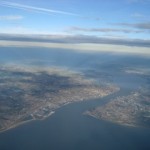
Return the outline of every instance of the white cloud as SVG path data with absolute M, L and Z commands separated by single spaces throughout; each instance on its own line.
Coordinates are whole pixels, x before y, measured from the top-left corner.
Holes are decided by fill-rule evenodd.
M 93 53 L 94 52 L 103 52 L 120 53 L 131 54 L 150 57 L 150 53 L 149 48 L 145 47 L 134 47 L 121 45 L 109 44 L 102 44 L 84 43 L 73 44 L 67 43 L 56 43 L 38 42 L 34 42 L 16 41 L 10 41 L 0 40 L 0 46 L 13 47 L 37 47 L 54 48 L 67 49 L 71 50 L 87 52 Z
M 91 52 L 89 53 L 96 52 L 105 52 L 120 53 L 124 53 L 141 55 L 148 56 L 150 57 L 150 40 L 135 39 L 131 39 L 111 38 L 98 37 L 92 36 L 78 35 L 74 36 L 68 35 L 32 35 L 4 34 L 0 34 L 0 46 L 4 46 L 9 47 L 7 46 L 14 47 L 38 47 L 55 48 L 66 49 L 78 51 Z
M 23 16 L 19 15 L 2 15 L 4 16 L 0 16 L 0 20 L 9 21 L 18 20 L 22 20 L 23 18 Z
M 51 34 L 55 32 L 48 31 L 43 29 L 37 29 L 25 27 L 20 25 L 15 25 L 17 26 L 6 26 L 2 28 L 0 28 L 0 34 L 13 34 L 11 35 L 18 34 L 22 34 L 26 35 L 31 34 L 42 34 L 42 35 L 46 34 L 50 34 L 51 32 Z
M 6 1 L 0 0 L 0 5 L 3 6 L 13 8 L 25 10 L 28 10 L 40 13 L 52 14 L 53 13 L 61 14 L 68 15 L 79 16 L 76 14 L 64 11 L 57 10 L 49 9 L 38 7 L 26 5 L 21 4 L 17 3 L 10 2 Z

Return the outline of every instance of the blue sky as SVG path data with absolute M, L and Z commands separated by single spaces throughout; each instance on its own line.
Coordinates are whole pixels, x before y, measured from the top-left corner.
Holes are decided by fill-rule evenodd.
M 105 51 L 122 50 L 128 52 L 138 52 L 139 54 L 144 53 L 150 55 L 150 8 L 150 0 L 24 0 L 26 1 L 20 0 L 0 0 L 0 39 L 5 39 L 10 40 L 8 35 L 15 35 L 14 40 L 19 39 L 23 41 L 26 39 L 22 37 L 15 37 L 21 34 L 24 36 L 28 36 L 29 39 L 26 41 L 33 41 L 38 42 L 37 38 L 41 38 L 44 42 L 48 41 L 53 44 L 46 46 L 53 47 L 59 47 L 70 48 L 74 46 L 74 48 L 83 49 L 92 49 L 94 46 L 96 51 L 100 49 Z M 0 45 L 4 45 L 4 41 L 0 41 Z M 7 36 L 3 36 L 5 32 L 8 33 Z M 63 45 L 62 43 L 65 43 L 69 45 Z M 13 43 L 6 43 L 11 45 Z M 23 43 L 19 43 L 20 46 Z M 31 44 L 27 43 L 31 46 Z M 35 44 L 39 45 L 38 43 Z
M 25 0 L 27 1 L 19 0 L 10 0 L 8 1 L 0 0 L 0 33 L 9 33 L 42 34 L 82 34 L 87 35 L 106 36 L 119 37 L 140 38 L 149 39 L 150 25 L 150 0 L 103 0 L 41 0 Z

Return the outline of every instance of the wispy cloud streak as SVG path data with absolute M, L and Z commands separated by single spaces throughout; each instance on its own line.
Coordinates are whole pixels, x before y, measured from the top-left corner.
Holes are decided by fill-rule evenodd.
M 58 14 L 69 15 L 76 16 L 80 16 L 77 14 L 64 11 L 57 10 L 49 9 L 38 7 L 26 5 L 21 4 L 17 3 L 16 3 L 5 1 L 1 0 L 3 1 L 0 1 L 0 5 L 3 6 L 13 8 L 19 9 L 26 10 L 34 11 L 40 13 L 52 14 L 53 13 Z
M 138 28 L 139 29 L 150 30 L 150 22 L 143 22 L 139 23 L 132 23 L 134 24 L 130 23 L 119 23 L 118 25 L 126 26 L 131 27 Z
M 123 29 L 109 28 L 89 28 L 75 27 L 71 27 L 67 30 L 70 31 L 74 31 L 89 32 L 102 32 L 107 33 L 112 32 L 116 32 L 131 33 L 140 33 L 144 31 L 139 30 L 133 30 L 127 29 Z
M 7 20 L 8 21 L 19 20 L 23 19 L 23 16 L 17 15 L 8 15 L 6 16 L 0 16 L 0 20 L 5 20 L 3 21 Z

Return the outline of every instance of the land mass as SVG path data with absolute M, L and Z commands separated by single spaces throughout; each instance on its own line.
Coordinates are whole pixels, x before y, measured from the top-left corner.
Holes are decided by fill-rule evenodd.
M 111 84 L 97 85 L 94 79 L 85 78 L 84 76 L 78 72 L 74 72 L 66 69 L 60 68 L 53 68 L 55 67 L 47 68 L 38 68 L 31 66 L 7 65 L 1 65 L 0 68 L 0 131 L 4 131 L 23 123 L 35 119 L 43 119 L 49 116 L 58 108 L 69 103 L 79 101 L 86 100 L 103 97 L 119 90 L 119 88 Z
M 150 127 L 150 97 L 149 90 L 150 92 L 150 87 L 142 87 L 137 91 L 133 92 L 130 94 L 126 96 L 117 97 L 117 98 L 110 101 L 110 102 L 103 106 L 95 108 L 95 109 L 87 111 L 86 114 L 87 114 L 96 118 L 109 121 L 123 125 L 134 126 L 134 127 L 139 126 Z

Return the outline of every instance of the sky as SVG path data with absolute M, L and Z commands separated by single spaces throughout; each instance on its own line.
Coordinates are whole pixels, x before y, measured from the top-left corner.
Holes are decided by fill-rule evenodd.
M 139 41 L 146 42 L 146 45 L 143 47 L 149 47 L 150 37 L 150 0 L 24 0 L 26 1 L 20 0 L 0 0 L 0 35 L 6 33 L 16 35 L 16 34 L 29 35 L 45 35 L 50 36 L 54 35 L 59 39 L 66 37 L 74 37 L 74 41 L 79 37 L 84 37 L 84 39 L 88 39 L 87 44 L 90 40 L 93 41 L 99 37 L 99 41 L 108 40 L 118 40 L 118 44 L 120 45 L 121 41 L 137 42 L 137 47 Z M 102 44 L 113 44 L 110 42 Z M 94 43 L 99 43 L 97 42 L 91 42 Z

